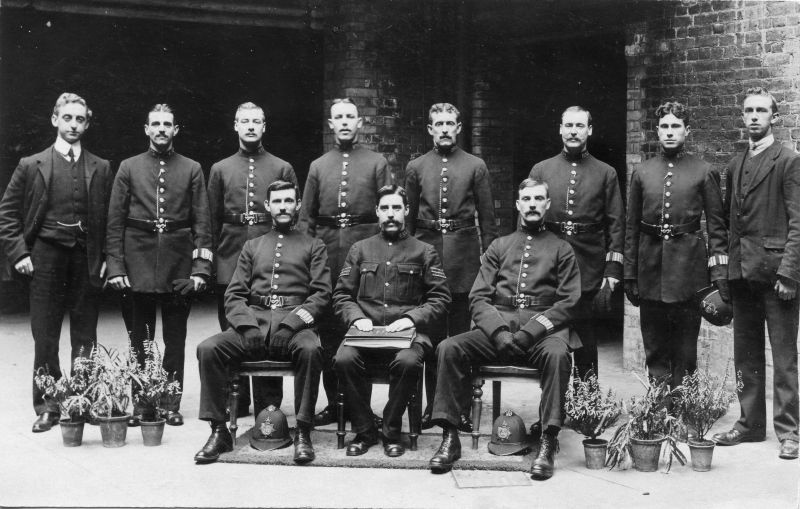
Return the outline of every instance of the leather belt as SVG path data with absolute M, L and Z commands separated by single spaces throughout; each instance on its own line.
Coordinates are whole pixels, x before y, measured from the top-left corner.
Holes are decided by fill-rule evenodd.
M 603 231 L 603 223 L 579 223 L 570 221 L 564 222 L 553 222 L 545 221 L 545 227 L 552 232 L 557 233 L 564 233 L 567 235 L 573 235 L 583 233 L 595 233 Z
M 493 304 L 513 307 L 517 307 L 521 309 L 528 307 L 549 307 L 553 305 L 555 301 L 551 298 L 543 298 L 527 295 L 516 295 L 512 296 L 495 296 Z
M 271 294 L 269 295 L 250 295 L 247 302 L 251 305 L 256 305 L 272 309 L 287 307 L 291 307 L 303 304 L 306 299 L 305 297 L 293 296 L 283 296 Z
M 223 217 L 223 223 L 232 224 L 245 225 L 243 224 L 251 225 L 265 223 L 271 221 L 271 215 L 268 213 L 263 213 L 249 212 L 251 213 L 231 214 L 225 214 Z
M 446 232 L 447 231 L 455 231 L 475 225 L 474 220 L 441 219 L 437 220 L 417 219 L 416 224 L 417 228 Z
M 145 220 L 128 217 L 126 220 L 126 226 L 149 232 L 166 233 L 185 228 L 189 228 L 191 224 L 189 220 L 166 220 L 162 219 L 158 220 Z
M 640 230 L 645 233 L 655 237 L 667 240 L 671 237 L 678 236 L 699 231 L 701 228 L 701 224 L 699 218 L 691 222 L 678 225 L 665 224 L 655 225 L 644 222 L 640 222 Z
M 377 217 L 373 215 L 347 215 L 343 216 L 318 216 L 316 219 L 316 225 L 337 228 L 345 228 L 361 224 L 377 223 Z

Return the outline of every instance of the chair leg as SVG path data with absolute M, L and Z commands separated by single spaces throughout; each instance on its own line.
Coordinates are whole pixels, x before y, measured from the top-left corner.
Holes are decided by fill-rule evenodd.
M 239 378 L 237 375 L 231 382 L 231 389 L 229 397 L 229 402 L 230 424 L 229 428 L 234 444 L 236 443 L 236 437 L 238 429 L 237 419 L 238 411 L 238 400 L 240 392 L 240 385 Z
M 339 384 L 337 387 L 336 401 L 337 413 L 337 449 L 343 449 L 346 435 L 345 424 L 344 395 Z
M 496 380 L 492 382 L 493 396 L 493 402 L 492 400 L 493 408 L 493 415 L 492 422 L 494 423 L 500 415 L 501 397 L 501 381 Z
M 421 402 L 422 377 L 419 377 L 415 387 L 410 396 L 408 407 L 409 428 L 410 450 L 417 451 L 418 437 L 421 431 L 422 401 Z
M 483 394 L 482 387 L 484 383 L 484 379 L 473 383 L 472 414 L 473 427 L 472 436 L 472 449 L 477 451 L 480 432 L 481 407 L 482 403 L 481 399 Z

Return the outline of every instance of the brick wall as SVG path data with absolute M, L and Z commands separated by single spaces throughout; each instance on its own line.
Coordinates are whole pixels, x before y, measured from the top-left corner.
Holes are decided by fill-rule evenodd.
M 627 26 L 626 56 L 628 63 L 627 118 L 627 167 L 628 175 L 645 159 L 655 154 L 658 148 L 653 111 L 664 100 L 677 100 L 691 107 L 694 120 L 687 148 L 722 170 L 734 153 L 746 146 L 747 136 L 740 118 L 740 108 L 744 90 L 753 86 L 764 86 L 772 92 L 779 104 L 780 120 L 774 130 L 777 139 L 796 150 L 800 149 L 800 3 L 792 2 L 737 1 L 685 1 L 661 4 L 660 12 L 643 22 L 632 23 Z M 704 322 L 699 352 L 713 352 L 714 369 L 722 369 L 732 353 L 731 329 L 717 329 Z M 626 308 L 625 339 L 625 367 L 640 369 L 644 361 L 638 324 L 638 311 L 629 304 Z

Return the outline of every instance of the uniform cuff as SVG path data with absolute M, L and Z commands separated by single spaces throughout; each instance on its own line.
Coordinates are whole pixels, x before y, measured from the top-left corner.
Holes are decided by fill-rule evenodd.
M 198 249 L 194 249 L 192 253 L 192 259 L 198 259 L 198 258 L 206 260 L 213 263 L 213 254 L 210 249 L 204 248 L 200 248 Z
M 708 267 L 711 268 L 717 265 L 728 265 L 728 255 L 715 255 L 708 258 Z

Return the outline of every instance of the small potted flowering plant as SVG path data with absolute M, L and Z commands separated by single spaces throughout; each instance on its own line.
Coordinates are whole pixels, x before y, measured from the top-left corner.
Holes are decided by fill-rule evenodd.
M 591 371 L 586 374 L 582 381 L 578 375 L 574 369 L 572 381 L 567 391 L 565 400 L 566 425 L 587 438 L 583 442 L 587 469 L 601 469 L 605 463 L 608 443 L 605 439 L 598 438 L 604 431 L 615 424 L 620 416 L 622 410 L 620 401 L 616 399 L 612 390 L 603 393 L 599 385 L 597 375 Z
M 74 361 L 71 375 L 64 374 L 57 380 L 45 369 L 40 368 L 35 376 L 34 380 L 37 386 L 44 394 L 44 400 L 57 404 L 61 417 L 59 422 L 64 446 L 71 447 L 80 446 L 82 442 L 83 430 L 92 402 L 88 393 L 91 361 L 79 355 Z
M 127 411 L 130 401 L 131 373 L 135 367 L 136 360 L 122 355 L 115 349 L 106 347 L 98 343 L 90 355 L 91 369 L 89 376 L 89 384 L 88 393 L 93 402 L 91 408 L 91 414 L 99 422 L 104 447 L 119 447 L 124 445 L 127 432 Z
M 144 344 L 144 363 L 136 363 L 131 372 L 132 391 L 134 402 L 134 413 L 141 416 L 140 422 L 145 446 L 155 446 L 160 445 L 164 429 L 165 419 L 161 417 L 162 409 L 162 403 L 169 398 L 173 398 L 181 393 L 180 383 L 165 371 L 162 366 L 162 356 L 155 340 L 146 340 Z M 136 352 L 131 347 L 129 355 L 131 359 L 136 359 Z

